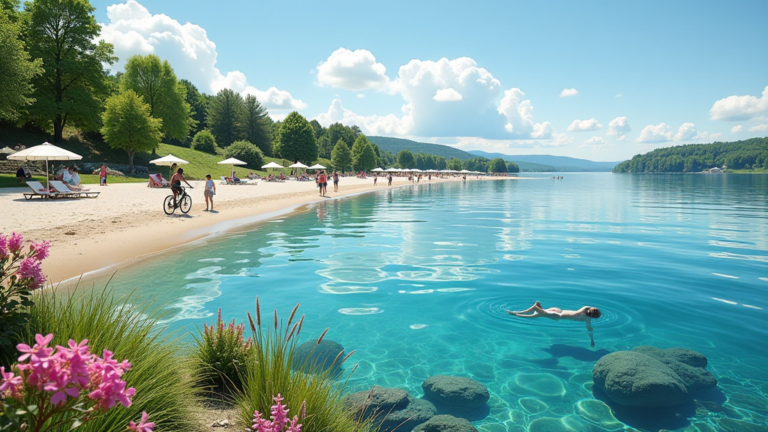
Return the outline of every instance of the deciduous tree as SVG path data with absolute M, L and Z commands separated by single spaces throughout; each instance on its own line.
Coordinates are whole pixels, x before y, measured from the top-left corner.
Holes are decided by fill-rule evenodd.
M 206 104 L 207 100 L 206 95 L 200 93 L 196 86 L 186 79 L 178 81 L 184 86 L 186 91 L 185 96 L 185 100 L 190 107 L 190 115 L 195 122 L 195 126 L 193 130 L 196 133 L 205 129 L 206 129 Z
M 401 150 L 397 156 L 397 161 L 398 165 L 402 168 L 415 168 L 415 159 L 413 154 L 408 150 Z
M 452 158 L 447 164 L 447 169 L 451 170 L 455 170 L 458 171 L 464 169 L 462 168 L 463 166 L 461 161 L 457 158 Z
M 314 130 L 307 120 L 299 112 L 293 111 L 287 116 L 280 126 L 274 147 L 275 153 L 279 155 L 283 158 L 294 162 L 300 161 L 308 165 L 314 163 L 318 157 L 318 150 Z
M 351 152 L 349 148 L 343 139 L 339 139 L 333 149 L 331 159 L 332 164 L 335 169 L 341 172 L 344 172 L 349 169 L 352 165 L 352 161 Z
M 496 159 L 491 160 L 489 167 L 489 172 L 496 173 L 506 173 L 507 171 L 507 167 L 506 163 L 503 159 L 499 158 L 494 158 Z
M 41 59 L 30 60 L 29 55 L 25 50 L 24 44 L 20 39 L 20 28 L 4 9 L 0 9 L 0 119 L 12 120 L 18 117 L 19 110 L 31 104 L 35 100 L 28 97 L 32 91 L 31 79 L 42 73 Z
M 127 152 L 129 160 L 129 166 L 133 166 L 134 157 L 137 152 L 146 152 L 156 149 L 162 136 L 162 120 L 151 117 L 149 106 L 133 90 L 128 90 L 107 98 L 106 107 L 103 116 L 103 124 L 101 131 L 107 144 L 114 149 L 121 149 Z
M 357 138 L 354 143 L 351 150 L 352 164 L 355 171 L 367 171 L 375 167 L 376 161 L 375 153 L 372 146 L 365 136 L 361 134 Z

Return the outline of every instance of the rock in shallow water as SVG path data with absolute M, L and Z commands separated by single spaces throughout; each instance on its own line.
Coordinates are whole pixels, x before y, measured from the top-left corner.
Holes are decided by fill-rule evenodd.
M 340 369 L 340 363 L 344 356 L 344 347 L 335 341 L 329 340 L 322 340 L 319 345 L 313 340 L 300 344 L 295 350 L 293 364 L 296 369 L 306 372 L 323 372 L 330 369 L 336 370 Z
M 413 430 L 413 432 L 479 432 L 468 420 L 458 418 L 448 415 L 438 415 L 433 417 L 427 422 L 417 426 Z
M 422 385 L 424 392 L 424 397 L 429 400 L 448 406 L 455 406 L 465 408 L 478 407 L 483 405 L 489 400 L 490 396 L 486 386 L 474 380 L 468 378 L 442 375 L 439 375 L 428 378 Z
M 353 393 L 344 398 L 344 403 L 347 409 L 367 419 L 374 419 L 381 432 L 395 431 L 400 432 L 409 432 L 416 426 L 427 421 L 435 415 L 436 409 L 429 401 L 417 399 L 402 389 L 380 387 L 376 386 L 372 390 Z

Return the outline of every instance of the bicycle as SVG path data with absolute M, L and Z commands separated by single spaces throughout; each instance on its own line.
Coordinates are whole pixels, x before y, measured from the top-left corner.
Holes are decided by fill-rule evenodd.
M 172 194 L 166 197 L 163 204 L 163 209 L 166 215 L 170 215 L 174 213 L 176 208 L 179 208 L 183 214 L 187 214 L 191 210 L 192 204 L 192 198 L 186 192 L 184 187 L 180 187 L 181 191 L 174 206 L 174 195 Z

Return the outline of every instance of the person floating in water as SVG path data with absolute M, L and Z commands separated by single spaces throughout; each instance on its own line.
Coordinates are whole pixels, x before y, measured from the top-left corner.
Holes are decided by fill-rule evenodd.
M 585 322 L 587 330 L 589 334 L 591 342 L 591 346 L 594 347 L 595 343 L 593 336 L 593 328 L 590 320 L 599 318 L 602 314 L 597 308 L 589 306 L 585 306 L 576 311 L 572 310 L 564 310 L 554 307 L 544 309 L 538 300 L 533 306 L 526 310 L 522 311 L 505 311 L 511 315 L 523 318 L 548 318 L 554 320 L 568 320 Z

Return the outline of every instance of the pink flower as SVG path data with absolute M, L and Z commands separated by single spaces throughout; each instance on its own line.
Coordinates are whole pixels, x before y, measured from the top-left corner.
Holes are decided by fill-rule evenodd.
M 298 416 L 294 416 L 292 420 L 290 421 L 290 425 L 286 432 L 301 432 L 301 429 L 302 425 L 298 423 Z
M 11 253 L 16 253 L 20 251 L 22 247 L 23 243 L 23 239 L 21 235 L 14 232 L 8 240 L 8 248 Z
M 37 343 L 31 348 L 25 344 L 18 344 L 16 349 L 24 354 L 18 358 L 18 362 L 23 362 L 32 355 L 39 352 L 43 352 L 45 356 L 49 356 L 52 349 L 47 347 L 48 343 L 53 339 L 53 334 L 49 334 L 44 337 L 38 333 L 35 337 Z
M 20 263 L 18 271 L 16 273 L 20 279 L 25 279 L 30 281 L 30 288 L 35 289 L 39 288 L 45 283 L 46 279 L 42 272 L 40 261 L 33 257 L 27 257 Z
M 283 432 L 283 427 L 287 421 L 287 414 L 289 410 L 281 403 L 284 398 L 278 393 L 278 395 L 272 399 L 277 403 L 271 408 L 271 416 L 275 432 Z
M 0 260 L 4 260 L 8 258 L 9 254 L 7 247 L 8 247 L 8 243 L 7 239 L 4 235 L 0 234 Z
M 32 254 L 37 260 L 41 261 L 45 259 L 49 256 L 50 242 L 44 241 L 39 243 L 34 241 L 30 246 L 30 250 Z
M 22 397 L 20 390 L 22 387 L 22 377 L 16 376 L 11 372 L 5 372 L 5 367 L 0 367 L 0 377 L 2 377 L 2 381 L 0 384 L 0 397 L 10 397 L 16 399 L 21 399 Z
M 131 421 L 129 423 L 128 430 L 134 432 L 152 432 L 155 426 L 154 422 L 145 422 L 148 418 L 148 414 L 146 412 L 142 412 L 141 420 L 138 425 Z

